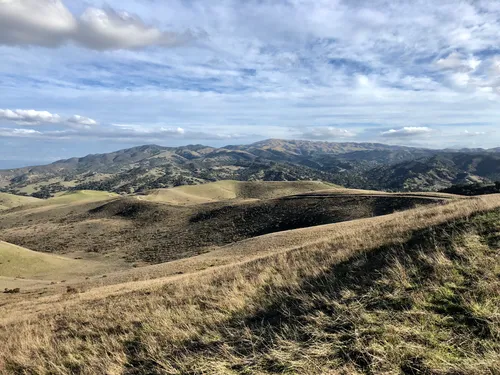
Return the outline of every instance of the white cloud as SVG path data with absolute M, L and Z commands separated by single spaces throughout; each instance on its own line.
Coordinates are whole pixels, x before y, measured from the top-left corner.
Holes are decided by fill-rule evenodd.
M 20 129 L 14 128 L 16 129 L 4 128 L 0 128 L 0 136 L 5 137 L 27 137 L 36 135 L 40 135 L 43 134 L 36 130 L 32 129 Z
M 462 55 L 456 52 L 454 52 L 450 54 L 445 58 L 442 58 L 437 61 L 436 64 L 439 68 L 445 69 L 449 69 L 458 71 L 465 72 L 475 71 L 481 63 L 482 61 L 473 56 L 466 58 Z
M 20 124 L 27 124 L 50 123 L 56 123 L 60 121 L 61 117 L 57 114 L 53 114 L 47 111 L 27 110 L 18 109 L 14 110 L 6 109 L 0 109 L 0 120 L 5 120 L 14 122 Z
M 145 25 L 142 20 L 126 12 L 118 12 L 111 9 L 105 9 L 89 8 L 83 14 L 80 19 L 80 23 L 76 39 L 83 45 L 89 48 L 101 50 L 106 49 L 128 49 L 139 48 L 153 45 L 166 46 L 173 46 L 185 42 L 188 38 L 187 34 L 183 36 L 173 33 L 162 32 L 157 28 Z
M 243 139 L 249 136 L 248 134 L 243 134 L 212 132 L 206 131 L 188 130 L 179 127 L 175 128 L 161 127 L 146 127 L 139 125 L 111 125 L 113 126 L 93 127 L 77 127 L 70 129 L 60 130 L 38 131 L 30 129 L 20 129 L 0 128 L 0 136 L 7 137 L 47 139 L 71 140 L 90 140 L 94 139 L 116 141 L 153 142 L 163 142 L 174 139 L 199 140 L 220 140 Z
M 192 38 L 189 33 L 182 33 L 165 32 L 155 27 L 146 25 L 141 19 L 126 12 L 119 12 L 109 8 L 105 9 L 91 8 L 86 9 L 80 17 L 76 18 L 68 9 L 61 0 L 0 0 L 0 44 L 13 45 L 38 45 L 48 47 L 55 47 L 70 42 L 74 42 L 91 49 L 103 50 L 110 49 L 131 49 L 152 46 L 159 46 L 166 47 L 178 45 L 186 42 Z
M 0 43 L 9 45 L 30 44 L 51 47 L 59 45 L 66 41 L 74 33 L 77 28 L 77 22 L 73 16 L 61 1 L 55 0 L 0 0 Z
M 466 87 L 469 83 L 471 80 L 470 74 L 460 72 L 452 74 L 450 78 L 452 83 L 453 84 L 459 87 Z
M 38 131 L 33 129 L 13 129 L 12 133 L 15 134 L 21 134 L 25 135 L 30 134 L 42 134 Z
M 306 129 L 302 132 L 297 134 L 298 137 L 306 139 L 319 140 L 328 140 L 355 137 L 357 134 L 348 130 L 334 127 L 315 127 Z
M 67 126 L 77 128 L 90 128 L 98 124 L 97 121 L 88 117 L 78 115 L 74 115 L 66 119 L 65 119 L 58 114 L 54 114 L 47 111 L 43 111 L 19 109 L 14 110 L 6 109 L 0 109 L 0 121 L 2 120 L 15 123 L 21 125 L 56 124 L 54 125 Z
M 67 120 L 70 124 L 80 125 L 89 126 L 94 126 L 98 124 L 97 121 L 94 120 L 90 118 L 78 115 L 74 115 Z
M 465 130 L 462 134 L 466 136 L 472 137 L 483 136 L 487 134 L 487 132 L 481 131 L 471 131 Z
M 371 85 L 370 79 L 365 75 L 358 75 L 356 78 L 356 80 L 357 84 L 361 87 L 370 87 Z
M 427 135 L 433 131 L 430 127 L 404 127 L 399 129 L 391 129 L 387 131 L 382 132 L 381 135 L 388 138 L 399 138 L 418 137 L 423 135 Z

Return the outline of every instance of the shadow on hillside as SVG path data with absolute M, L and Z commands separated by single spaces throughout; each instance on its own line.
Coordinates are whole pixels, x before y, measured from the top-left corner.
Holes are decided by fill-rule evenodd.
M 448 224 L 414 233 L 409 241 L 403 245 L 378 248 L 335 265 L 317 277 L 305 278 L 298 287 L 277 289 L 265 288 L 261 291 L 260 301 L 253 302 L 254 306 L 263 306 L 257 311 L 244 311 L 235 316 L 222 327 L 211 327 L 212 335 L 218 340 L 188 342 L 176 352 L 170 352 L 167 359 L 174 363 L 180 355 L 200 361 L 229 360 L 231 372 L 244 374 L 259 373 L 296 373 L 297 363 L 331 363 L 332 368 L 355 368 L 359 374 L 383 373 L 391 369 L 405 375 L 436 374 L 426 363 L 427 359 L 433 360 L 434 351 L 455 353 L 458 342 L 466 340 L 476 346 L 471 351 L 480 349 L 479 340 L 492 340 L 491 321 L 475 316 L 461 296 L 479 286 L 481 278 L 469 269 L 468 260 L 454 246 L 467 228 L 467 221 L 457 224 Z M 432 327 L 438 333 L 413 332 L 414 319 L 412 311 L 429 317 Z M 130 369 L 129 374 L 155 373 L 153 363 L 139 361 L 140 349 L 131 353 L 130 363 L 145 365 Z M 390 349 L 395 343 L 398 348 L 396 363 L 385 363 L 380 358 L 380 346 L 387 345 Z M 437 260 L 444 255 L 454 266 L 443 272 L 443 267 L 449 263 Z M 431 337 L 434 334 L 448 337 L 449 342 Z M 193 366 L 193 370 L 179 373 L 203 374 Z M 418 293 L 425 293 L 427 300 L 423 303 Z M 445 374 L 466 374 L 472 372 L 455 372 L 451 370 Z M 485 226 L 480 229 L 486 233 L 493 230 Z
M 217 226 L 222 229 L 227 228 L 239 239 L 243 239 L 277 232 L 353 220 L 369 217 L 385 215 L 400 211 L 411 209 L 419 205 L 434 204 L 442 201 L 422 198 L 406 197 L 339 196 L 338 196 L 294 196 L 262 201 L 243 205 L 218 207 L 214 209 L 203 210 L 190 218 L 190 224 L 214 226 L 212 223 L 224 223 Z
M 291 346 L 296 346 L 300 357 L 300 352 L 318 339 L 325 341 L 325 347 L 330 341 L 335 342 L 326 358 L 342 365 L 353 364 L 360 373 L 370 374 L 374 355 L 368 348 L 368 342 L 377 339 L 383 329 L 384 322 L 367 322 L 362 313 L 378 310 L 384 310 L 393 314 L 411 309 L 413 302 L 407 293 L 395 293 L 395 285 L 380 282 L 388 278 L 392 267 L 396 263 L 416 265 L 419 269 L 420 280 L 413 280 L 412 284 L 418 284 L 434 273 L 432 265 L 420 259 L 422 250 L 428 254 L 436 250 L 435 234 L 428 231 L 423 231 L 415 234 L 409 242 L 399 248 L 391 246 L 381 247 L 334 266 L 320 276 L 304 279 L 299 288 L 294 290 L 269 290 L 263 300 L 264 308 L 252 315 L 234 319 L 229 325 L 228 333 L 221 342 L 230 343 L 232 351 L 248 363 L 248 358 L 262 357 L 254 365 L 270 373 L 283 373 L 291 370 L 290 364 L 271 353 L 275 348 L 273 344 L 284 340 Z M 402 374 L 428 374 L 427 370 L 420 365 L 415 372 L 402 370 Z M 239 340 L 245 330 L 252 331 L 252 340 Z M 420 358 L 407 358 L 403 360 L 410 364 L 419 362 Z M 323 317 L 321 324 L 313 320 Z

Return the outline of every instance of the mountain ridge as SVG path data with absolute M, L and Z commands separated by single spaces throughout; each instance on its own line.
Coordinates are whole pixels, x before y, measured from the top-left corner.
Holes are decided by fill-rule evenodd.
M 152 144 L 133 147 L 109 153 L 96 154 L 60 160 L 47 165 L 27 167 L 0 171 L 0 191 L 17 194 L 46 198 L 62 191 L 78 189 L 111 191 L 121 193 L 139 192 L 150 189 L 197 184 L 222 180 L 259 181 L 280 181 L 319 180 L 353 188 L 412 191 L 419 190 L 434 191 L 450 187 L 454 184 L 473 183 L 491 183 L 500 179 L 500 149 L 480 150 L 438 150 L 376 143 L 332 142 L 276 139 L 272 138 L 246 145 L 229 145 L 222 147 L 214 147 L 197 144 L 175 147 L 169 147 Z

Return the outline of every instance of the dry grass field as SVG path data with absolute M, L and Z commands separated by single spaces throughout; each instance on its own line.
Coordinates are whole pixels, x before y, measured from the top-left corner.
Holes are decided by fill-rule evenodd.
M 86 259 L 105 258 L 139 265 L 160 263 L 195 256 L 221 246 L 269 233 L 382 215 L 423 205 L 446 202 L 450 196 L 441 197 L 379 193 L 361 193 L 344 189 L 323 190 L 326 185 L 313 182 L 269 183 L 239 183 L 235 185 L 230 180 L 227 185 L 238 186 L 240 193 L 236 199 L 184 205 L 136 199 L 135 196 L 117 197 L 104 194 L 75 193 L 46 200 L 43 205 L 26 206 L 4 212 L 0 219 L 1 240 L 38 251 L 82 257 Z M 193 187 L 205 197 L 225 184 L 217 183 Z M 321 194 L 310 190 L 314 187 L 321 189 Z M 282 196 L 291 192 L 297 195 Z M 166 190 L 163 195 L 169 195 Z
M 18 196 L 16 195 L 4 193 L 0 193 L 0 211 L 2 210 L 6 210 L 11 208 L 21 206 L 23 205 L 36 203 L 42 201 L 38 199 L 31 197 Z
M 167 189 L 159 189 L 148 191 L 143 195 L 139 195 L 138 198 L 156 202 L 162 202 L 177 205 L 194 205 L 204 203 L 232 200 L 270 199 L 302 193 L 311 192 L 328 189 L 339 188 L 335 185 L 321 182 L 309 181 L 285 182 L 277 181 L 264 182 L 258 181 L 254 182 L 234 181 L 229 180 L 199 185 L 183 186 Z
M 497 374 L 500 367 L 500 195 L 463 199 L 452 196 L 406 195 L 355 191 L 294 191 L 291 196 L 242 201 L 216 202 L 185 206 L 115 197 L 104 201 L 7 210 L 0 217 L 0 236 L 25 231 L 27 238 L 34 225 L 45 244 L 56 232 L 43 236 L 51 224 L 65 232 L 82 222 L 105 221 L 111 227 L 121 221 L 131 223 L 129 229 L 155 228 L 144 237 L 152 236 L 165 226 L 164 217 L 182 218 L 182 210 L 189 210 L 183 229 L 208 238 L 232 231 L 241 235 L 203 247 L 204 251 L 150 266 L 147 258 L 136 268 L 108 252 L 88 253 L 80 249 L 85 259 L 60 258 L 66 262 L 87 263 L 87 274 L 50 284 L 42 277 L 39 284 L 20 285 L 19 293 L 0 293 L 0 373 L 11 374 L 409 374 Z M 80 228 L 82 238 L 93 232 Z M 35 253 L 52 259 L 61 259 L 54 255 Z M 273 211 L 280 220 L 268 220 Z M 98 270 L 96 263 L 110 268 Z M 22 248 L 21 254 L 32 253 Z

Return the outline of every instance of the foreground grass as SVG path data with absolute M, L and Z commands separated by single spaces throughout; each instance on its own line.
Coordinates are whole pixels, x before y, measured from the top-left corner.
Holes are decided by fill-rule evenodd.
M 491 197 L 455 202 L 442 206 L 427 207 L 377 218 L 337 224 L 338 233 L 307 247 L 291 249 L 265 258 L 188 277 L 159 287 L 70 306 L 62 301 L 50 312 L 33 321 L 21 320 L 0 328 L 0 368 L 4 373 L 53 374 L 371 374 L 497 374 L 500 367 L 500 284 L 499 279 L 500 197 Z

